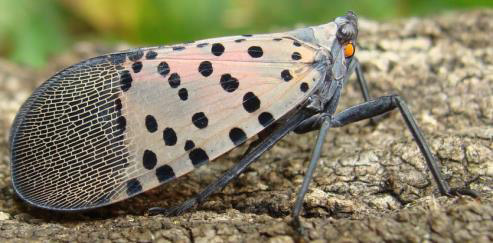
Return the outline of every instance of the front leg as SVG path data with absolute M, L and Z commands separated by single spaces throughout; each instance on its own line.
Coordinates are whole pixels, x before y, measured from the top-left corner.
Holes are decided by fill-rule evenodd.
M 349 71 L 347 76 L 350 77 L 353 71 L 354 72 L 356 73 L 356 78 L 359 84 L 361 92 L 363 96 L 365 102 L 370 100 L 369 90 L 368 89 L 368 85 L 363 73 L 360 62 L 359 61 L 356 57 L 353 57 L 353 59 L 350 64 Z

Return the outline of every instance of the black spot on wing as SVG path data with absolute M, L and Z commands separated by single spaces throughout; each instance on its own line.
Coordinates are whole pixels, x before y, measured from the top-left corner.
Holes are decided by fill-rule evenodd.
M 293 60 L 300 60 L 302 58 L 300 53 L 298 52 L 293 52 L 291 57 L 292 57 Z
M 186 88 L 182 88 L 178 91 L 178 95 L 180 99 L 184 101 L 188 99 L 188 92 Z
M 194 148 L 195 146 L 194 142 L 191 140 L 187 140 L 185 143 L 184 150 L 187 151 L 188 151 Z
M 263 51 L 261 47 L 259 46 L 252 46 L 248 48 L 248 54 L 253 58 L 258 58 L 262 57 L 263 53 Z
M 193 165 L 196 167 L 200 166 L 200 165 L 209 161 L 209 158 L 207 154 L 203 149 L 199 148 L 196 148 L 189 152 L 189 157 Z
M 135 51 L 134 51 L 128 54 L 129 61 L 130 60 L 134 62 L 137 61 L 143 57 L 143 51 L 141 50 L 137 50 Z
M 300 84 L 300 89 L 303 93 L 304 92 L 308 91 L 309 87 L 309 85 L 305 82 L 304 82 Z
M 168 165 L 162 165 L 156 169 L 156 176 L 159 182 L 164 182 L 171 179 L 175 177 L 175 174 L 172 168 Z
M 225 49 L 225 47 L 220 43 L 216 43 L 212 45 L 211 50 L 212 54 L 216 56 L 220 56 L 224 53 Z
M 229 133 L 229 136 L 234 145 L 236 146 L 240 145 L 245 142 L 247 137 L 245 132 L 241 129 L 236 127 L 236 128 L 231 129 Z
M 138 61 L 139 62 L 134 62 L 132 65 L 133 72 L 135 73 L 139 73 L 141 70 L 143 66 L 142 62 Z
M 116 119 L 117 127 L 118 130 L 117 135 L 120 135 L 124 133 L 126 129 L 126 118 L 123 116 L 121 116 Z
M 163 132 L 163 139 L 165 143 L 166 146 L 171 146 L 175 145 L 177 141 L 177 137 L 176 133 L 173 129 L 168 127 Z
M 115 98 L 115 108 L 118 112 L 119 111 L 122 109 L 122 104 L 121 99 L 117 98 L 116 100 Z
M 145 125 L 148 131 L 152 133 L 158 130 L 158 125 L 156 119 L 151 115 L 147 115 L 145 118 Z
M 243 38 L 241 39 L 236 39 L 235 41 L 236 43 L 240 43 L 244 41 L 245 41 L 247 40 Z
M 292 80 L 293 76 L 292 78 L 292 75 L 291 75 L 289 70 L 283 70 L 281 73 L 281 78 L 285 81 L 287 82 L 288 81 Z
M 201 43 L 197 44 L 197 47 L 200 48 L 207 46 L 209 43 Z
M 157 157 L 155 153 L 150 150 L 145 150 L 143 156 L 143 164 L 144 168 L 150 170 L 154 168 L 156 166 L 157 162 Z
M 220 83 L 223 89 L 228 92 L 232 92 L 236 90 L 239 86 L 239 84 L 238 79 L 232 76 L 230 75 L 232 74 L 223 74 L 220 79 Z
M 297 41 L 294 41 L 293 44 L 294 46 L 299 47 L 301 46 L 301 43 Z
M 246 111 L 250 113 L 254 112 L 259 109 L 261 103 L 258 97 L 252 92 L 247 92 L 243 97 L 243 106 Z
M 132 179 L 127 182 L 127 195 L 130 196 L 134 195 L 142 191 L 142 186 L 140 182 L 136 179 Z
M 274 118 L 272 114 L 268 112 L 262 112 L 258 117 L 259 122 L 263 127 L 267 127 L 268 126 L 274 121 Z
M 124 70 L 120 72 L 120 86 L 122 90 L 122 91 L 126 92 L 127 91 L 131 88 L 133 79 L 129 71 L 128 70 Z
M 156 58 L 157 56 L 157 52 L 151 50 L 147 52 L 146 55 L 146 59 L 151 60 Z
M 185 47 L 183 46 L 173 46 L 172 49 L 174 51 L 180 51 L 185 49 Z
M 192 122 L 197 128 L 202 129 L 208 126 L 208 119 L 205 115 L 204 112 L 197 112 L 199 113 L 195 113 L 192 117 Z
M 177 88 L 180 84 L 181 80 L 180 76 L 176 73 L 172 73 L 169 78 L 168 81 L 169 84 L 171 88 Z
M 213 72 L 213 70 L 212 63 L 208 61 L 204 61 L 202 62 L 201 62 L 198 68 L 198 71 L 205 77 L 206 77 L 210 76 Z
M 164 61 L 160 63 L 157 68 L 158 73 L 164 77 L 165 77 L 169 74 L 170 70 L 169 65 L 168 66 L 167 62 Z

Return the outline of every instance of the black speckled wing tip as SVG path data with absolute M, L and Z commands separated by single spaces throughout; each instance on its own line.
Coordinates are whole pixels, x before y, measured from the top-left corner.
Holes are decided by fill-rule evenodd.
M 112 55 L 107 55 L 87 60 L 59 72 L 36 89 L 31 96 L 21 107 L 11 127 L 9 138 L 12 184 L 17 195 L 32 206 L 56 211 L 77 211 L 99 207 L 112 203 L 110 197 L 123 183 L 125 175 L 125 169 L 128 165 L 128 153 L 124 144 L 125 132 L 120 130 L 121 110 L 116 108 L 118 104 L 117 100 L 121 91 L 117 67 L 111 63 Z M 99 151 L 105 156 L 95 156 Z

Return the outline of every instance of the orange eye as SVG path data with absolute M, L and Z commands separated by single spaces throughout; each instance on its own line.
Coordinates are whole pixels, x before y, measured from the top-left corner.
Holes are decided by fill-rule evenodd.
M 355 47 L 352 42 L 347 43 L 344 47 L 344 54 L 346 58 L 349 58 L 353 56 L 355 52 Z

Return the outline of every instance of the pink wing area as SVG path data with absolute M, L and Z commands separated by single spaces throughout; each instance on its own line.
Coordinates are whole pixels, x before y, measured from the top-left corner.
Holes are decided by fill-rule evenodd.
M 302 103 L 323 78 L 325 70 L 316 58 L 319 48 L 288 37 L 269 35 L 261 35 L 253 37 L 233 37 L 213 39 L 175 46 L 138 49 L 127 52 L 114 54 L 80 64 L 61 72 L 48 81 L 35 92 L 35 97 L 27 101 L 16 121 L 16 135 L 12 139 L 12 157 L 16 165 L 12 168 L 15 188 L 19 195 L 32 204 L 42 207 L 59 210 L 78 210 L 102 206 L 133 196 L 185 174 L 241 144 Z M 47 122 L 49 127 L 39 132 L 51 132 L 57 143 L 50 153 L 37 151 L 47 147 L 52 141 L 44 141 L 42 135 L 32 136 L 34 129 Z M 29 147 L 28 143 L 38 143 L 37 148 Z M 56 129 L 49 129 L 51 123 Z M 36 172 L 38 177 L 30 176 Z

